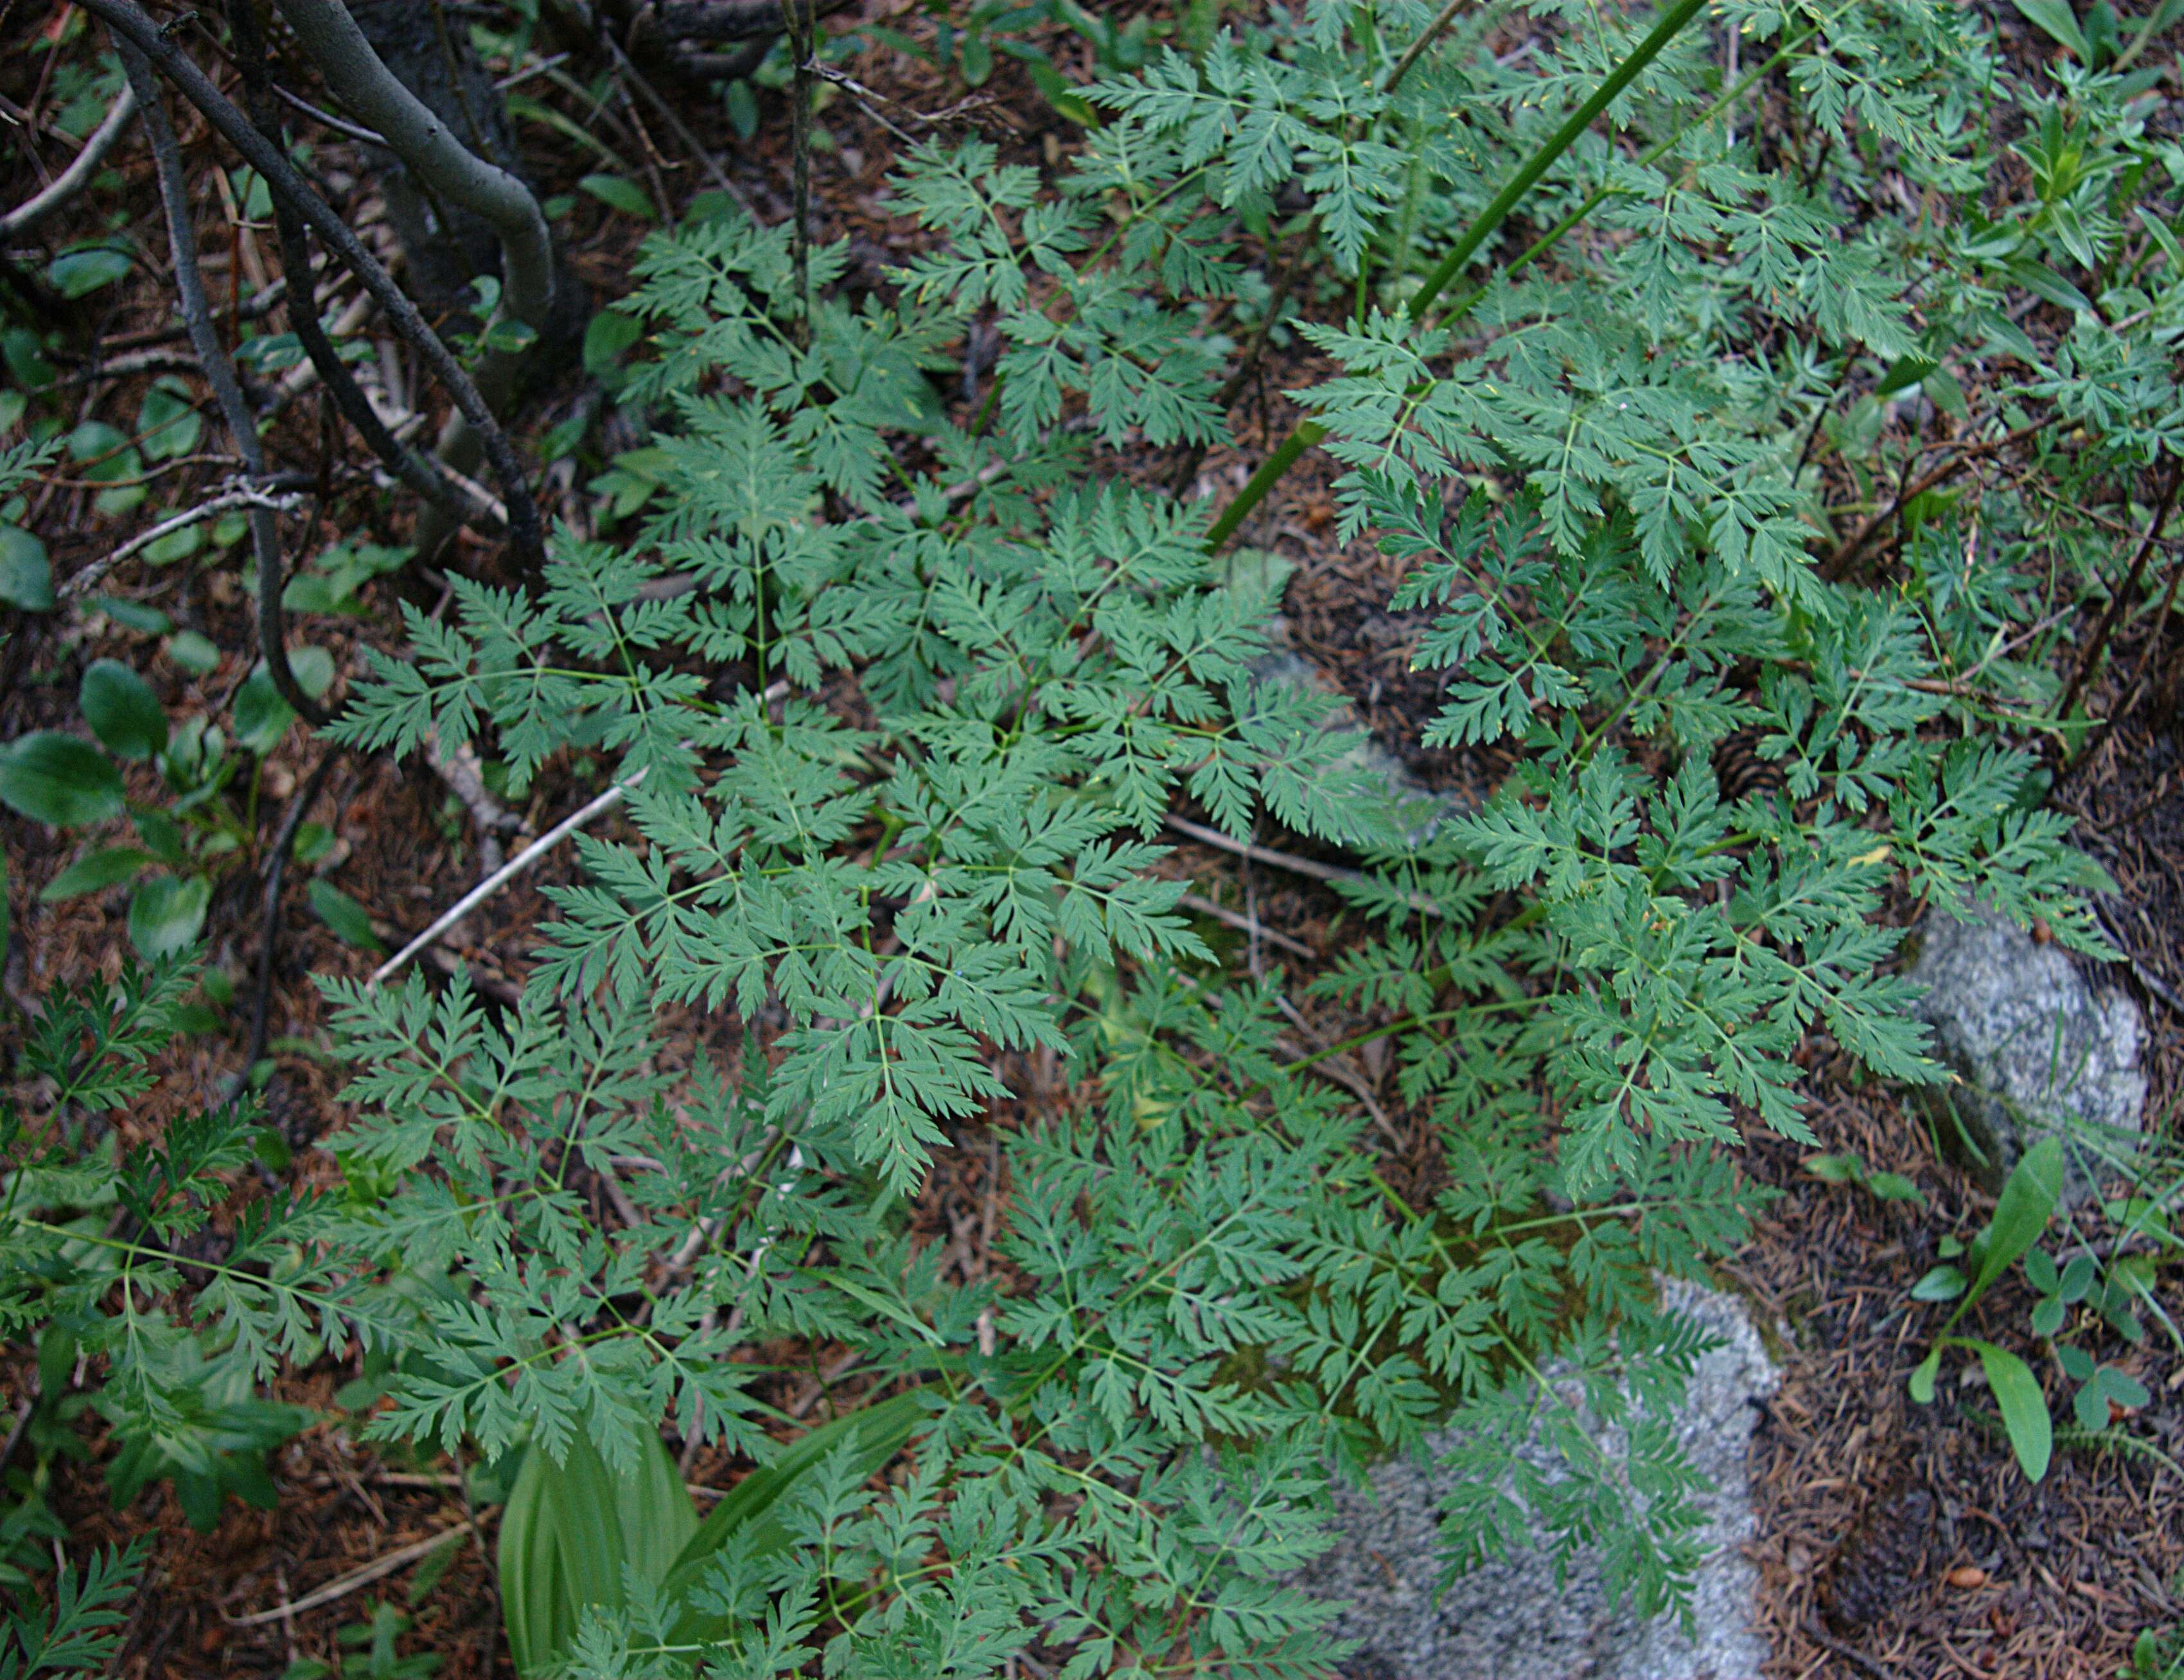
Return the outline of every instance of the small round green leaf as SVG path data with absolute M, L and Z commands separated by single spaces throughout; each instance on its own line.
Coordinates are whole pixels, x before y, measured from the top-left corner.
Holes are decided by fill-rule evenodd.
M 581 188 L 616 210 L 645 220 L 655 220 L 655 211 L 651 200 L 638 185 L 625 177 L 604 174 L 593 174 L 582 177 L 578 184 Z
M 190 398 L 188 389 L 180 380 L 169 375 L 155 383 L 147 393 L 140 408 L 136 431 L 144 455 L 156 461 L 188 455 L 200 442 L 204 422 Z
M 25 611 L 42 612 L 51 611 L 56 604 L 49 559 L 43 542 L 29 531 L 14 524 L 0 524 L 0 601 Z
M 143 760 L 164 748 L 168 738 L 167 719 L 156 695 L 136 670 L 115 659 L 102 659 L 86 668 L 80 687 L 78 704 L 86 722 L 107 748 L 125 759 Z
M 334 670 L 332 658 L 323 648 L 308 646 L 291 651 L 289 662 L 292 672 L 304 692 L 315 698 L 322 698 L 332 683 Z
M 184 630 L 170 637 L 166 644 L 166 655 L 178 667 L 192 676 L 203 676 L 214 669 L 220 662 L 219 650 L 207 637 L 194 631 Z
M 132 943 L 148 961 L 180 954 L 191 945 L 203 928 L 210 894 L 210 883 L 202 876 L 185 879 L 163 875 L 141 884 L 131 900 L 127 925 Z
M 142 808 L 132 812 L 131 820 L 144 843 L 159 860 L 178 867 L 185 861 L 186 851 L 183 832 L 179 824 L 164 810 L 155 808 Z
M 1858 1155 L 1852 1154 L 1814 1155 L 1806 1159 L 1803 1165 L 1808 1174 L 1824 1182 L 1832 1183 L 1856 1182 L 1864 1172 L 1864 1165 Z
M 1909 1378 L 1908 1391 L 1914 1401 L 1923 1405 L 1933 1402 L 1943 1349 L 1937 1344 L 1928 1354 Z
M 132 266 L 132 258 L 127 251 L 107 243 L 76 247 L 55 257 L 47 267 L 47 279 L 65 298 L 79 298 L 123 278 Z
M 261 755 L 272 751 L 297 715 L 279 694 L 266 668 L 261 664 L 236 692 L 232 712 L 235 737 L 238 746 Z
M 171 620 L 164 611 L 136 602 L 103 595 L 95 595 L 86 601 L 86 605 L 102 613 L 123 628 L 151 635 L 165 635 L 172 627 Z
M 58 826 L 82 826 L 109 820 L 121 814 L 123 787 L 119 770 L 107 756 L 86 741 L 58 732 L 42 731 L 27 735 L 0 752 L 0 800 L 27 817 Z
M 315 912 L 329 928 L 347 943 L 373 951 L 384 949 L 371 927 L 367 911 L 354 899 L 322 879 L 314 879 L 309 885 L 306 894 Z
M 1955 1266 L 1945 1264 L 1931 1268 L 1913 1287 L 1911 1293 L 1913 1299 L 1923 1301 L 1943 1301 L 1952 1299 L 1962 1293 L 1965 1287 L 1965 1279 L 1962 1271 Z

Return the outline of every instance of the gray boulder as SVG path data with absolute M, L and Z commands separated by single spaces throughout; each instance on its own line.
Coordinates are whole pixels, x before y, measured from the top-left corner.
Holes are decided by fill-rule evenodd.
M 1701 1322 L 1722 1344 L 1700 1360 L 1676 1427 L 1682 1449 L 1713 1488 L 1703 1500 L 1710 1555 L 1697 1580 L 1693 1637 L 1685 1638 L 1674 1617 L 1647 1623 L 1608 1602 L 1596 1568 L 1581 1567 L 1558 1582 L 1552 1557 L 1537 1549 L 1514 1553 L 1457 1579 L 1436 1602 L 1434 1591 L 1441 1572 L 1437 1510 L 1450 1472 L 1400 1459 L 1375 1467 L 1366 1489 L 1338 1491 L 1336 1544 L 1300 1577 L 1300 1584 L 1318 1596 L 1350 1601 L 1335 1632 L 1362 1642 L 1346 1671 L 1351 1680 L 1758 1680 L 1769 1651 L 1752 1611 L 1757 1572 L 1740 1549 L 1757 1532 L 1747 1490 L 1747 1454 L 1758 1399 L 1773 1392 L 1780 1376 L 1741 1303 L 1730 1296 L 1681 1282 L 1663 1285 L 1666 1304 Z M 1524 1450 L 1552 1474 L 1549 1455 L 1536 1444 Z
M 1997 1190 L 2020 1154 L 2043 1138 L 2058 1136 L 2065 1144 L 2064 1204 L 2091 1193 L 2106 1164 L 2126 1161 L 2142 1130 L 2148 1080 L 2138 1066 L 2143 1031 L 2136 1004 L 2119 988 L 2092 985 L 2060 947 L 2036 941 L 2007 919 L 1982 909 L 1969 922 L 1930 912 L 1909 977 L 1929 988 L 1918 1007 L 1934 1031 L 1936 1053 L 1956 1077 L 1949 1087 L 1936 1088 L 1942 1141 L 1963 1158 L 1991 1191 Z

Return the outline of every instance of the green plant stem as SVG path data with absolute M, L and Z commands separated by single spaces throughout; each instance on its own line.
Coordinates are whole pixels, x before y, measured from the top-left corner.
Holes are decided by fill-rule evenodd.
M 1427 278 L 1407 307 L 1413 322 L 1422 321 L 1440 294 L 1544 175 L 1700 10 L 1706 0 L 1680 0 L 1514 175 Z M 1208 552 L 1216 552 L 1231 540 L 1245 519 L 1306 449 L 1322 442 L 1329 433 L 1317 420 L 1302 420 L 1265 461 L 1215 521 L 1206 538 Z M 1603 189 L 1519 260 L 1529 262 L 1568 231 L 1609 194 Z M 1738 84 L 1739 94 L 1769 67 L 1770 64 Z
M 1700 10 L 1707 0 L 1680 0 L 1509 181 L 1426 279 L 1408 306 L 1413 321 L 1421 320 L 1440 292 L 1544 175 Z
M 1750 71 L 1695 116 L 1638 154 L 1634 164 L 1641 170 L 1658 161 L 1694 130 L 1702 128 L 1744 97 L 1755 85 L 1779 68 L 1822 26 L 1815 23 L 1786 41 L 1773 56 Z M 1513 277 L 1549 253 L 1610 197 L 1635 196 L 1628 189 L 1604 184 L 1596 187 L 1564 218 L 1502 270 L 1502 277 Z M 1431 325 L 1438 327 L 1467 314 L 1488 289 L 1481 285 L 1466 294 Z M 1845 6 L 1830 16 L 1829 22 L 1848 8 Z

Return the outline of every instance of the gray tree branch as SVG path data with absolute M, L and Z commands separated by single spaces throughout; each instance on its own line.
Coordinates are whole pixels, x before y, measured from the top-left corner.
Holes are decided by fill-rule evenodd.
M 256 425 L 225 345 L 213 323 L 198 262 L 194 214 L 174 131 L 168 121 L 153 69 L 132 43 L 117 34 L 115 40 L 130 86 L 135 92 L 153 152 L 159 190 L 167 223 L 177 299 L 194 349 L 253 485 L 264 484 L 266 460 Z M 287 581 L 276 513 L 267 498 L 248 503 L 258 576 L 257 623 L 261 651 L 275 687 L 292 709 L 315 726 L 325 723 L 332 715 L 301 689 L 287 658 L 281 598 Z
M 282 152 L 263 136 L 243 113 L 215 88 L 196 64 L 168 40 L 156 23 L 131 0 L 81 0 L 81 6 L 164 74 L 265 180 L 271 192 L 287 196 L 332 252 L 356 274 L 448 392 L 462 415 L 477 432 L 507 502 L 510 534 L 519 551 L 534 564 L 543 554 L 538 514 L 521 465 L 476 383 L 371 253 L 309 185 Z
M 127 86 L 76 156 L 46 188 L 14 209 L 0 215 L 0 238 L 12 238 L 28 234 L 47 218 L 66 204 L 92 177 L 136 113 L 138 99 L 134 86 Z
M 306 229 L 293 203 L 275 194 L 272 207 L 284 270 L 289 278 L 289 321 L 339 412 L 399 481 L 457 520 L 476 516 L 470 503 L 433 465 L 396 439 L 340 359 L 320 324 L 310 271 Z M 229 0 L 229 18 L 253 120 L 269 141 L 285 147 L 285 137 L 273 102 L 265 47 L 251 0 Z

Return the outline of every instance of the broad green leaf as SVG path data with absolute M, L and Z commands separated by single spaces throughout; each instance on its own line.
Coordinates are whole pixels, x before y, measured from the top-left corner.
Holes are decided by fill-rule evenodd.
M 2060 44 L 2069 48 L 2081 65 L 2090 69 L 2094 66 L 2094 56 L 2078 21 L 2067 0 L 2013 0 L 2018 12 Z
M 665 1577 L 665 1588 L 670 1605 L 681 1612 L 674 1627 L 677 1638 L 718 1638 L 727 1625 L 711 1612 L 694 1605 L 691 1594 L 703 1582 L 711 1560 L 733 1534 L 741 1533 L 753 1556 L 762 1558 L 786 1551 L 792 1539 L 777 1510 L 801 1481 L 833 1452 L 854 1438 L 858 1480 L 866 1479 L 891 1460 L 930 1412 L 914 1390 L 838 1418 L 805 1434 L 772 1461 L 740 1481 L 711 1510 L 685 1545 Z
M 127 249 L 103 242 L 75 246 L 55 257 L 47 268 L 47 279 L 63 297 L 72 299 L 83 297 L 125 277 L 133 265 L 133 259 Z
M 154 807 L 144 807 L 131 811 L 131 821 L 143 843 L 160 861 L 179 867 L 187 855 L 183 832 L 179 824 L 166 811 Z
M 2030 1481 L 2037 1483 L 2045 1477 L 2052 1455 L 2052 1420 L 2037 1380 L 2021 1358 L 1991 1343 L 1975 1338 L 1970 1343 L 1977 1351 L 2020 1467 Z
M 56 902 L 105 889 L 130 879 L 157 861 L 148 853 L 134 848 L 108 848 L 87 854 L 63 871 L 40 893 L 41 902 Z
M 644 325 L 633 316 L 610 308 L 596 312 L 587 326 L 582 346 L 582 362 L 586 373 L 593 377 L 603 379 L 616 371 L 622 356 L 644 337 Z
M 209 674 L 218 666 L 220 658 L 217 647 L 198 631 L 183 629 L 170 637 L 165 645 L 166 655 L 174 664 L 188 674 L 200 676 Z
M 139 411 L 136 427 L 140 447 L 145 455 L 154 461 L 186 457 L 198 447 L 204 424 L 184 383 L 170 375 L 157 381 L 146 394 Z
M 1899 358 L 1875 387 L 1874 395 L 1885 398 L 1921 382 L 1940 365 L 1935 359 L 1920 352 L 1911 352 Z
M 1933 1402 L 1943 1350 L 1938 1344 L 1932 1348 L 1910 1376 L 1908 1386 L 1911 1398 L 1918 1404 L 1925 1405 Z
M 1914 1283 L 1910 1293 L 1913 1299 L 1930 1302 L 1952 1300 L 1963 1293 L 1966 1286 L 1966 1280 L 1962 1271 L 1955 1266 L 1944 1263 L 1931 1268 Z
M 131 760 L 144 760 L 164 748 L 169 736 L 165 713 L 148 683 L 131 667 L 112 659 L 101 659 L 86 668 L 79 687 L 79 708 L 99 741 L 119 757 Z
M 1803 1163 L 1805 1170 L 1814 1177 L 1829 1183 L 1856 1183 L 1864 1176 L 1864 1163 L 1855 1153 L 1839 1154 L 1822 1154 L 1808 1157 Z
M 2041 1140 L 2020 1160 L 2004 1186 L 1994 1214 L 1986 1228 L 1984 1250 L 1967 1305 L 1984 1292 L 2016 1259 L 2037 1242 L 2045 1230 L 2060 1193 L 2064 1161 L 2062 1143 L 2053 1137 Z
M 570 1438 L 565 1460 L 558 1464 L 536 1444 L 527 1450 L 502 1518 L 498 1567 L 512 1657 L 520 1675 L 538 1673 L 566 1656 L 587 1607 L 621 1608 L 631 1574 L 646 1587 L 656 1587 L 699 1527 L 694 1506 L 664 1444 L 649 1431 L 638 1444 L 633 1468 L 621 1476 L 610 1471 L 588 1433 L 580 1427 Z
M 233 733 L 237 746 L 262 756 L 273 751 L 297 716 L 277 691 L 269 671 L 262 661 L 237 691 L 232 704 Z
M 42 730 L 26 736 L 0 750 L 0 800 L 25 816 L 58 826 L 83 826 L 117 817 L 122 810 L 122 784 L 120 771 L 103 753 L 75 736 Z
M 50 612 L 56 604 L 50 563 L 44 543 L 27 530 L 11 523 L 0 523 L 0 602 L 27 612 Z
M 605 174 L 590 174 L 580 179 L 579 186 L 613 209 L 646 221 L 655 219 L 655 210 L 650 197 L 635 183 L 622 176 Z
M 102 594 L 90 597 L 86 603 L 87 608 L 100 612 L 124 628 L 148 635 L 164 635 L 172 629 L 172 621 L 165 613 L 140 603 Z
M 373 930 L 367 913 L 355 899 L 323 879 L 313 879 L 307 887 L 307 898 L 321 921 L 347 943 L 375 952 L 384 948 Z
M 179 954 L 189 948 L 203 929 L 210 896 L 210 882 L 202 875 L 182 877 L 163 875 L 142 882 L 133 893 L 128 915 L 128 930 L 133 944 L 146 960 L 155 960 Z

